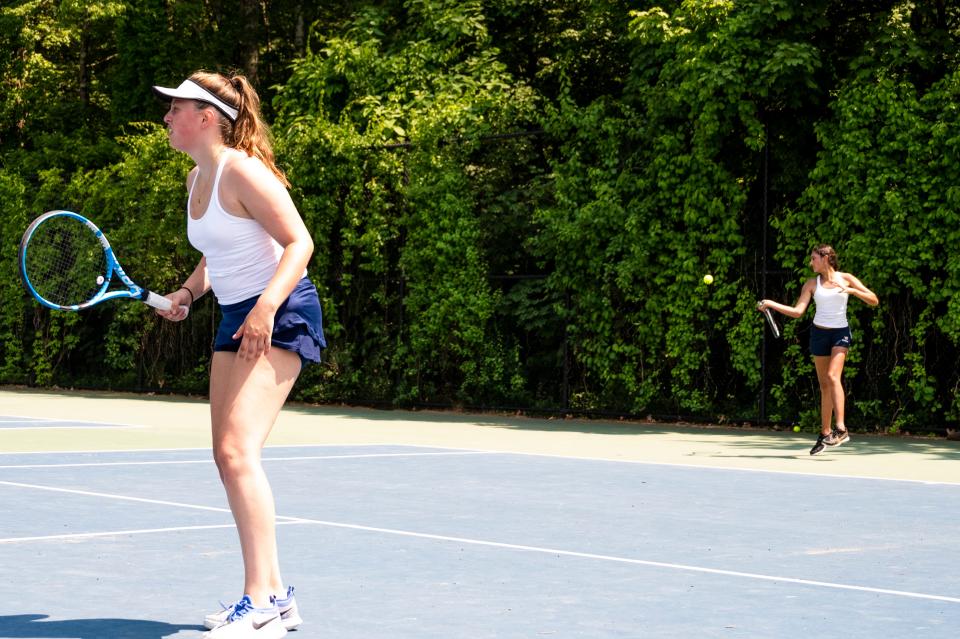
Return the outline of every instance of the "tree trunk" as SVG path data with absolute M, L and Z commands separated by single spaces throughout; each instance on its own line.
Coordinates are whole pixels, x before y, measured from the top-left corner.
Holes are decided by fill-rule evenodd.
M 257 86 L 259 62 L 260 35 L 262 30 L 262 24 L 260 18 L 260 0 L 241 0 L 240 15 L 244 28 L 244 35 L 241 43 L 244 72 L 248 79 L 253 85 Z

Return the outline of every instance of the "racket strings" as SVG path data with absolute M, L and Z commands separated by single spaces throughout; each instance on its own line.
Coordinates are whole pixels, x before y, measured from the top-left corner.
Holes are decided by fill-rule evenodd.
M 102 245 L 96 235 L 81 221 L 68 216 L 56 216 L 45 220 L 35 229 L 28 242 L 25 257 L 25 271 L 31 285 L 40 296 L 56 305 L 65 306 L 79 305 L 95 297 L 101 290 L 106 276 L 107 262 Z

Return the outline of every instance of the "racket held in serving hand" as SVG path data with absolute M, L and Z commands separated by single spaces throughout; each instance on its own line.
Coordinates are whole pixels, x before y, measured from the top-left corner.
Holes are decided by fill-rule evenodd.
M 762 308 L 762 302 L 758 301 L 757 303 L 757 307 L 764 315 L 774 337 L 779 338 L 781 334 L 778 326 L 773 316 L 772 311 L 768 308 Z
M 126 275 L 103 232 L 92 222 L 83 216 L 69 211 L 56 210 L 45 213 L 34 220 L 24 233 L 19 250 L 19 267 L 26 288 L 41 304 L 52 309 L 76 311 L 85 309 L 107 300 L 122 298 L 137 299 L 159 310 L 170 311 L 174 305 L 170 300 L 137 285 Z M 116 281 L 122 286 L 110 291 L 111 284 Z

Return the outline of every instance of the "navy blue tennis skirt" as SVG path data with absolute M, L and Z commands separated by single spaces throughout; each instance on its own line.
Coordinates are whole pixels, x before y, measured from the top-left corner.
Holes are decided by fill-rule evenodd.
M 326 346 L 322 325 L 322 313 L 316 288 L 308 278 L 304 277 L 298 283 L 287 299 L 277 310 L 271 342 L 272 346 L 295 352 L 300 356 L 302 365 L 321 362 L 321 352 Z M 220 305 L 222 316 L 214 342 L 214 351 L 238 351 L 241 341 L 232 338 L 259 299 L 259 295 L 233 304 Z

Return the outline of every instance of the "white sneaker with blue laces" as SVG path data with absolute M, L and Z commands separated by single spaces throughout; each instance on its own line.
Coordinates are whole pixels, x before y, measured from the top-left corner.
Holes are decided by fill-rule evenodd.
M 247 594 L 230 608 L 225 620 L 202 636 L 208 639 L 280 639 L 286 635 L 287 631 L 282 622 L 280 612 L 274 601 L 270 607 L 264 608 L 254 607 L 251 599 Z
M 286 630 L 294 630 L 302 624 L 302 619 L 299 613 L 297 603 L 294 594 L 294 589 L 291 585 L 287 590 L 285 598 L 277 598 L 275 601 L 280 613 L 281 619 Z M 224 623 L 229 616 L 233 611 L 237 604 L 228 606 L 221 603 L 222 609 L 221 611 L 207 615 L 204 620 L 204 626 L 208 629 L 212 629 Z

